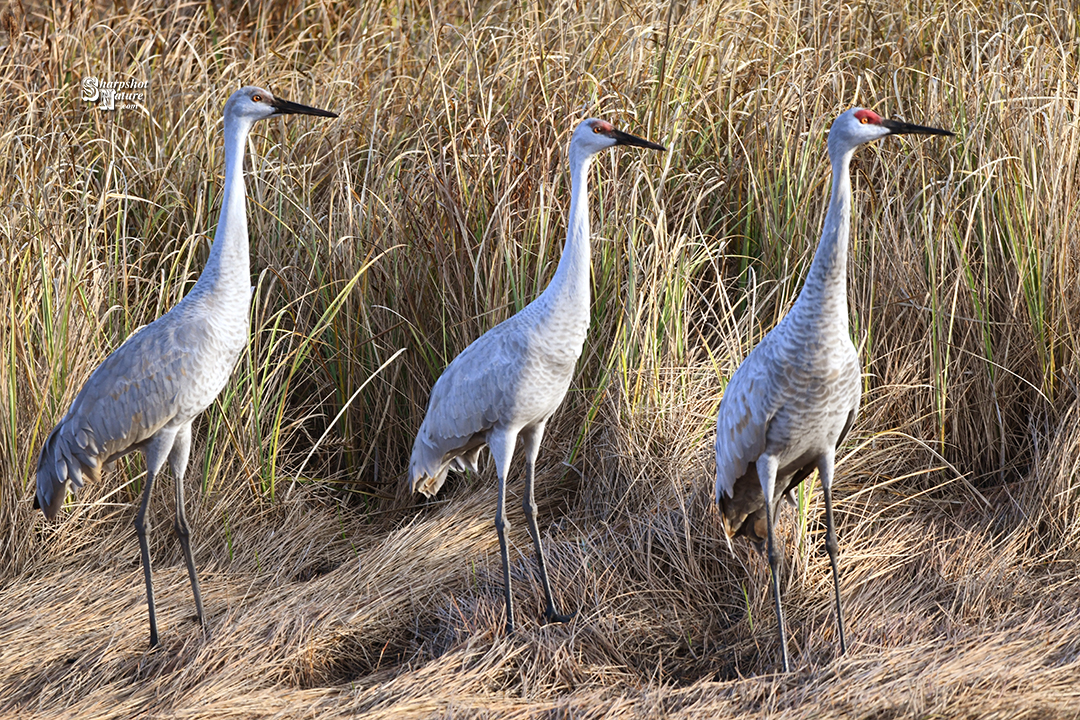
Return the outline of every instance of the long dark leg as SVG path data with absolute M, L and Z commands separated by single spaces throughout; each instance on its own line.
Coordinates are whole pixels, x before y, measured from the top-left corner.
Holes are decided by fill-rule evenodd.
M 775 479 L 777 468 L 777 461 L 775 457 L 764 455 L 757 460 L 757 468 L 765 499 L 765 505 L 767 528 L 767 556 L 770 567 L 772 586 L 776 611 L 782 656 L 783 669 L 785 673 L 790 671 L 790 667 L 787 649 L 786 632 L 783 615 L 781 600 L 779 578 L 779 554 L 776 548 L 774 528 L 774 503 Z
M 149 467 L 149 462 L 140 505 L 135 517 L 134 524 L 139 541 L 145 580 L 150 630 L 150 646 L 154 647 L 159 644 L 151 570 L 151 561 L 148 544 L 145 520 L 149 499 L 154 480 L 154 472 Z
M 537 522 L 537 508 L 534 497 L 534 478 L 535 464 L 545 427 L 543 423 L 527 432 L 523 432 L 521 436 L 524 442 L 525 460 L 525 491 L 522 503 L 530 534 L 535 546 L 540 577 L 545 596 L 546 605 L 544 615 L 549 622 L 567 623 L 576 613 L 561 614 L 557 611 L 546 568 L 545 558 Z
M 834 525 L 832 506 L 831 488 L 834 466 L 834 454 L 830 453 L 819 461 L 819 474 L 821 479 L 825 503 L 827 529 L 826 533 L 825 546 L 829 555 L 834 583 L 836 607 L 836 616 L 839 635 L 841 655 L 846 653 L 846 641 L 842 611 L 837 558 L 838 546 Z
M 499 541 L 503 568 L 506 617 L 506 631 L 508 635 L 514 633 L 514 616 L 509 561 L 508 543 L 506 537 L 506 532 L 511 526 L 505 515 L 506 478 L 517 437 L 516 433 L 493 432 L 489 439 L 489 445 L 496 465 L 498 476 L 498 497 L 495 524 Z
M 184 556 L 195 601 L 197 616 L 201 626 L 205 628 L 205 620 L 199 582 L 190 546 L 190 530 L 187 518 L 184 497 L 184 478 L 189 455 L 191 440 L 191 427 L 190 423 L 181 428 L 177 434 L 169 458 L 169 463 L 175 479 L 176 491 L 176 515 L 174 529 L 181 545 Z

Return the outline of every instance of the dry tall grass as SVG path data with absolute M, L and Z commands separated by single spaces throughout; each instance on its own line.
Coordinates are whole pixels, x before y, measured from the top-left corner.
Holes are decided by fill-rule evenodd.
M 0 712 L 17 716 L 170 717 L 566 717 L 1077 716 L 1080 699 L 1080 538 L 1077 239 L 1080 96 L 1076 6 L 1067 2 L 651 3 L 386 2 L 130 3 L 120 10 L 16 1 L 0 14 L 0 308 Z M 131 524 L 143 463 L 126 459 L 50 525 L 30 508 L 37 448 L 92 369 L 133 330 L 175 304 L 202 269 L 216 216 L 221 176 L 220 107 L 233 89 L 251 81 L 342 114 L 341 121 L 267 123 L 253 136 L 249 188 L 255 298 L 252 346 L 220 400 L 199 420 L 188 498 L 210 632 L 198 632 L 165 489 L 154 496 L 152 545 L 163 648 L 148 654 L 143 586 Z M 746 546 L 728 554 L 709 498 L 713 417 L 726 377 L 792 302 L 815 247 L 829 185 L 823 138 L 833 117 L 851 104 L 957 131 L 956 142 L 884 141 L 855 158 L 851 322 L 866 368 L 864 409 L 838 466 L 838 527 L 851 652 L 838 660 L 818 492 L 782 518 L 794 674 L 780 676 L 766 565 Z M 567 207 L 566 140 L 582 114 L 601 115 L 672 148 L 665 156 L 610 154 L 595 167 L 594 319 L 576 382 L 547 434 L 537 486 L 552 576 L 563 606 L 581 610 L 569 626 L 540 626 L 530 542 L 511 502 L 520 632 L 504 638 L 492 475 L 452 478 L 439 501 L 418 505 L 401 488 L 409 447 L 434 378 L 468 342 L 539 293 L 559 256 Z M 150 81 L 145 109 L 101 112 L 78 98 L 85 75 Z

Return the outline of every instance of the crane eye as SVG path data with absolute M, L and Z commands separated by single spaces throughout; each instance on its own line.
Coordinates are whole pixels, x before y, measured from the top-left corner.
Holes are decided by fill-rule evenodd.
M 260 94 L 256 94 L 252 96 L 252 101 L 255 102 L 262 102 L 263 98 Z
M 866 124 L 869 122 L 869 118 L 865 116 L 863 116 L 860 120 L 861 124 Z
M 592 130 L 594 134 L 598 134 L 601 132 L 601 128 L 597 125 L 598 126 L 593 126 Z

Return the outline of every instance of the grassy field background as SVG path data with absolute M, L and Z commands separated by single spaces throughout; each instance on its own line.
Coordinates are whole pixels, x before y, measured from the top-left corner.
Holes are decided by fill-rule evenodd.
M 1076 717 L 1080 712 L 1080 348 L 1077 220 L 1080 183 L 1080 10 L 1069 2 L 538 2 L 125 2 L 120 8 L 16 0 L 0 12 L 0 681 L 0 714 L 23 717 L 676 717 Z M 257 126 L 247 161 L 254 297 L 252 342 L 227 389 L 198 422 L 188 477 L 188 510 L 209 624 L 200 632 L 172 519 L 171 477 L 156 490 L 149 515 L 162 648 L 148 653 L 144 589 L 132 521 L 145 467 L 132 455 L 77 497 L 54 524 L 32 509 L 37 451 L 92 369 L 131 333 L 178 302 L 203 268 L 218 211 L 222 174 L 221 108 L 231 91 L 251 82 L 342 115 L 334 121 L 294 117 Z M 726 379 L 793 302 L 815 248 L 831 180 L 823 140 L 833 117 L 857 103 L 891 117 L 953 129 L 955 139 L 892 138 L 859 151 L 853 164 L 854 213 L 849 290 L 852 330 L 865 367 L 863 410 L 839 457 L 836 506 L 850 653 L 838 658 L 820 493 L 811 484 L 781 519 L 793 674 L 781 675 L 766 563 L 742 542 L 729 553 L 711 499 L 714 416 Z M 567 401 L 549 426 L 537 471 L 541 524 L 559 604 L 580 611 L 569 625 L 540 625 L 540 589 L 520 503 L 520 457 L 509 490 L 517 635 L 504 636 L 492 462 L 479 477 L 453 475 L 437 500 L 422 503 L 403 486 L 409 450 L 434 379 L 473 338 L 527 304 L 552 277 L 568 211 L 567 139 L 578 120 L 593 114 L 669 147 L 665 154 L 617 150 L 597 159 L 592 178 L 594 303 L 589 339 Z M 80 80 L 148 80 L 145 105 L 106 113 L 80 99 Z

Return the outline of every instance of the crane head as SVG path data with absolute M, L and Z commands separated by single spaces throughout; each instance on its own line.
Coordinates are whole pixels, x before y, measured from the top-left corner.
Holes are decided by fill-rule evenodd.
M 902 134 L 919 134 L 953 136 L 952 132 L 936 128 L 911 124 L 899 121 L 887 119 L 870 110 L 862 108 L 854 108 L 840 115 L 833 124 L 830 130 L 828 142 L 830 154 L 838 157 L 853 150 L 859 145 L 879 139 L 889 135 Z
M 663 151 L 667 149 L 663 146 L 618 130 L 612 125 L 606 121 L 594 118 L 589 118 L 580 123 L 573 134 L 570 144 L 572 148 L 578 148 L 590 155 L 597 153 L 607 148 L 622 145 L 641 147 Z
M 275 96 L 268 90 L 255 86 L 245 86 L 234 92 L 226 102 L 224 114 L 227 120 L 231 118 L 242 119 L 251 122 L 282 114 L 302 114 L 326 117 L 338 117 L 335 113 L 292 102 Z

